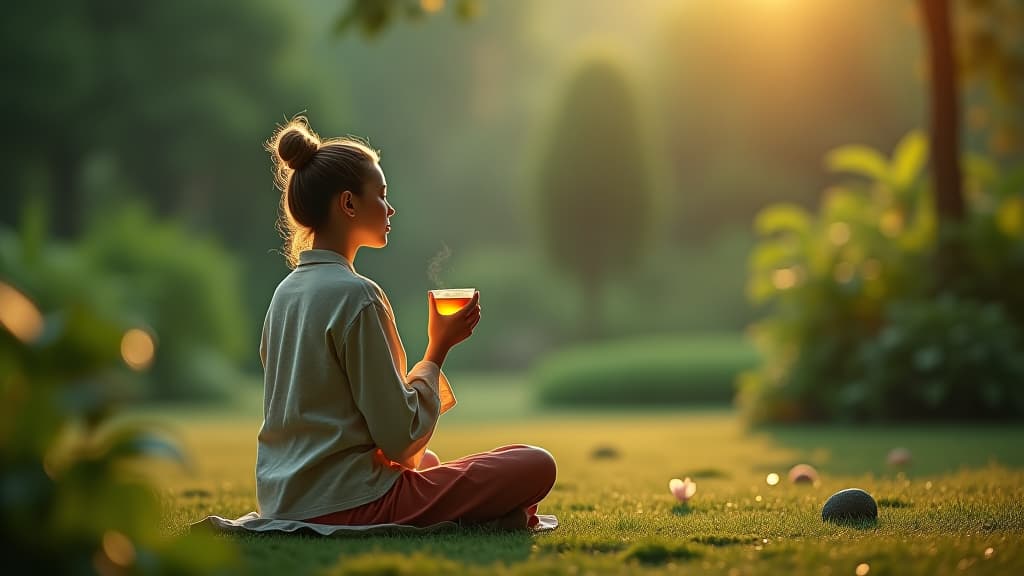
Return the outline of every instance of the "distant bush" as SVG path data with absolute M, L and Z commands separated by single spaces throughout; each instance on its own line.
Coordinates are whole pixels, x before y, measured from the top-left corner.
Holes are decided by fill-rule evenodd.
M 856 361 L 856 373 L 862 376 L 846 381 L 836 396 L 837 411 L 855 416 L 880 416 L 886 418 L 979 418 L 1008 417 L 1024 413 L 1024 345 L 1019 327 L 1010 321 L 1002 306 L 996 303 L 980 303 L 946 297 L 936 300 L 893 303 L 887 310 L 885 327 L 876 338 L 863 343 Z
M 786 203 L 770 206 L 759 214 L 754 225 L 761 237 L 750 258 L 749 295 L 754 302 L 771 306 L 769 314 L 750 329 L 765 361 L 741 377 L 740 404 L 753 421 L 765 421 L 1024 416 L 1024 405 L 1011 401 L 1022 394 L 1020 329 L 1024 318 L 1024 180 L 1020 171 L 1003 174 L 987 159 L 969 155 L 964 161 L 968 219 L 949 232 L 963 239 L 963 273 L 946 295 L 936 295 L 933 281 L 937 239 L 936 215 L 929 183 L 921 173 L 928 157 L 925 136 L 914 132 L 903 139 L 890 160 L 872 149 L 850 145 L 831 152 L 826 160 L 832 169 L 861 178 L 829 189 L 817 214 Z
M 80 293 L 94 294 L 93 306 L 106 313 L 129 319 L 152 336 L 157 348 L 152 365 L 140 377 L 144 386 L 134 395 L 155 400 L 215 400 L 229 397 L 245 377 L 239 369 L 242 354 L 256 352 L 258 341 L 251 335 L 241 302 L 241 284 L 236 262 L 217 242 L 190 234 L 182 225 L 156 219 L 139 205 L 116 210 L 100 223 L 92 225 L 83 239 L 75 244 L 56 243 L 46 238 L 44 205 L 27 208 L 20 233 L 0 229 L 0 274 L 37 295 L 40 305 L 61 309 L 60 314 L 73 315 L 76 309 L 72 304 Z
M 89 229 L 79 248 L 79 255 L 88 266 L 117 281 L 119 288 L 116 298 L 124 309 L 146 320 L 157 337 L 160 351 L 148 375 L 150 385 L 149 396 L 155 399 L 180 400 L 218 399 L 227 397 L 243 377 L 239 368 L 244 353 L 256 354 L 258 340 L 252 335 L 243 305 L 239 266 L 234 257 L 212 239 L 196 236 L 180 224 L 155 218 L 142 206 L 130 205 L 115 212 Z
M 739 335 L 708 335 L 679 338 L 641 339 L 587 345 L 553 353 L 538 366 L 535 375 L 540 403 L 552 405 L 593 406 L 624 406 L 680 404 L 728 404 L 733 401 L 735 379 L 740 372 L 754 366 L 757 361 L 755 349 Z

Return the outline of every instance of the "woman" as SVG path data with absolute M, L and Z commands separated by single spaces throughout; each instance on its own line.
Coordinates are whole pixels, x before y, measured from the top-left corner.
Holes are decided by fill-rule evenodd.
M 359 247 L 384 248 L 395 211 L 387 199 L 387 188 L 377 152 L 351 138 L 321 141 L 301 116 L 276 131 L 268 146 L 276 164 L 276 182 L 282 193 L 279 227 L 285 239 L 285 254 L 292 271 L 277 287 L 265 318 L 260 350 L 265 373 L 264 422 L 258 437 L 257 495 L 261 516 L 337 525 L 404 524 L 424 526 L 450 520 L 466 524 L 488 523 L 501 528 L 528 528 L 538 525 L 537 504 L 550 490 L 555 480 L 555 461 L 542 448 L 520 445 L 506 446 L 441 464 L 428 446 L 438 418 L 457 403 L 450 385 L 441 368 L 450 349 L 471 335 L 481 316 L 478 291 L 467 305 L 451 316 L 441 316 L 428 292 L 428 346 L 422 360 L 407 371 L 406 355 L 398 334 L 391 305 L 378 284 L 354 271 L 354 261 Z

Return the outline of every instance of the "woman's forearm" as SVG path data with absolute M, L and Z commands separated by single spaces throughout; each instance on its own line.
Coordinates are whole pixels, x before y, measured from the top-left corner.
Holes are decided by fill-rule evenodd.
M 422 360 L 432 362 L 440 368 L 445 360 L 448 352 L 450 348 L 430 342 Z

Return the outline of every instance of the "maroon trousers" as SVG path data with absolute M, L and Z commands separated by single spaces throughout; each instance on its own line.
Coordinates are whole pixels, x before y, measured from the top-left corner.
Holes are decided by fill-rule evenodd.
M 537 524 L 537 504 L 548 494 L 555 482 L 556 464 L 550 453 L 538 447 L 523 445 L 510 445 L 444 463 L 424 470 L 404 470 L 391 489 L 379 499 L 357 507 L 308 519 L 312 523 L 339 525 L 367 525 L 389 523 L 426 526 L 445 521 L 455 521 L 464 524 L 490 523 L 501 528 L 528 528 Z

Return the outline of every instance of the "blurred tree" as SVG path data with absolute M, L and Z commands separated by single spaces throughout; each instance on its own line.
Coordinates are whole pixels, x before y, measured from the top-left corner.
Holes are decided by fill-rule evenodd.
M 583 292 L 583 332 L 586 337 L 597 337 L 601 332 L 603 287 L 613 276 L 630 270 L 640 259 L 649 245 L 654 198 L 652 177 L 647 163 L 638 106 L 623 68 L 606 58 L 591 58 L 574 73 L 551 130 L 548 147 L 542 157 L 539 173 L 537 206 L 542 243 L 554 265 L 577 280 Z
M 60 239 L 77 239 L 93 219 L 102 227 L 110 209 L 126 198 L 144 198 L 159 218 L 173 217 L 184 224 L 184 234 L 208 230 L 243 259 L 241 270 L 251 288 L 236 296 L 246 305 L 247 316 L 261 318 L 274 286 L 286 269 L 281 258 L 269 252 L 281 244 L 274 227 L 278 202 L 263 145 L 275 122 L 308 107 L 318 108 L 320 122 L 334 122 L 346 112 L 344 94 L 338 90 L 333 77 L 308 66 L 307 39 L 301 36 L 306 14 L 285 4 L 264 0 L 133 2 L 122 0 L 46 0 L 9 6 L 0 27 L 0 50 L 9 55 L 5 77 L 13 89 L 0 92 L 0 105 L 8 116 L 11 136 L 0 142 L 0 169 L 9 179 L 13 201 L 0 206 L 0 224 L 17 225 L 18 209 L 28 195 L 49 195 L 53 235 Z M 257 340 L 249 335 L 249 368 L 258 369 Z
M 116 168 L 164 213 L 197 211 L 196 206 L 216 212 L 211 221 L 227 221 L 226 215 L 237 211 L 246 184 L 234 169 L 244 165 L 248 155 L 262 156 L 256 143 L 265 138 L 267 118 L 281 117 L 287 76 L 276 63 L 284 56 L 288 29 L 284 14 L 267 2 L 208 2 L 140 3 L 121 0 L 25 3 L 7 8 L 0 40 L 0 50 L 19 57 L 10 59 L 7 76 L 19 89 L 2 91 L 0 104 L 19 128 L 16 138 L 4 138 L 0 158 L 3 171 L 21 181 L 41 171 L 54 198 L 54 233 L 61 237 L 72 237 L 82 229 L 85 217 L 82 175 L 89 162 L 108 153 L 117 157 Z

